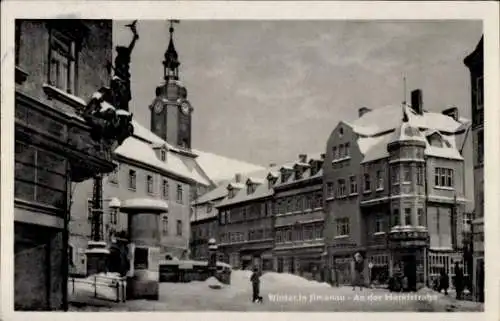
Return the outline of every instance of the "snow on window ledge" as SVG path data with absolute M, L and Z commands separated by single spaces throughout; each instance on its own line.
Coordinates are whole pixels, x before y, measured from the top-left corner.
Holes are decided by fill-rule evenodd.
M 81 98 L 66 92 L 54 86 L 47 84 L 43 84 L 43 89 L 45 93 L 49 99 L 54 99 L 66 104 L 76 109 L 82 109 L 86 107 L 86 102 Z

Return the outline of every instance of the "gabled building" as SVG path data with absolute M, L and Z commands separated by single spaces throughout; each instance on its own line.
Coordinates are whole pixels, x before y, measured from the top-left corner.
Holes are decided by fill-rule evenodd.
M 282 166 L 278 173 L 270 173 L 268 180 L 269 184 L 273 186 L 274 192 L 273 196 L 275 205 L 274 218 L 274 228 L 275 242 L 273 250 L 275 271 L 296 274 L 307 278 L 321 280 L 323 268 L 324 250 L 323 232 L 324 224 L 322 170 L 324 155 L 309 157 L 305 154 L 300 154 L 297 162 L 289 165 Z
M 223 260 L 236 268 L 245 269 L 256 265 L 265 270 L 273 270 L 273 264 L 272 258 L 273 238 L 272 201 L 272 186 L 265 181 L 265 175 L 260 176 L 256 175 L 248 178 L 244 182 L 237 180 L 227 185 L 227 196 L 217 205 L 219 221 L 219 250 Z
M 192 203 L 191 224 L 191 234 L 190 247 L 192 259 L 203 260 L 208 260 L 208 241 L 212 238 L 219 242 L 219 216 L 218 205 L 228 196 L 229 190 L 233 193 L 235 188 L 245 180 L 254 175 L 260 176 L 258 172 L 245 175 L 236 173 L 233 180 L 225 180 L 219 183 L 215 188 L 199 197 Z M 226 160 L 227 164 L 231 160 Z M 216 156 L 220 159 L 222 157 Z
M 351 279 L 351 259 L 354 253 L 359 252 L 373 265 L 372 276 L 377 282 L 386 282 L 389 276 L 400 273 L 407 275 L 413 288 L 428 283 L 439 275 L 443 267 L 451 276 L 453 260 L 462 260 L 458 252 L 462 246 L 462 216 L 465 207 L 463 158 L 459 147 L 464 137 L 466 120 L 459 117 L 457 108 L 448 109 L 441 113 L 429 112 L 423 109 L 421 90 L 414 90 L 411 105 L 390 106 L 373 110 L 364 107 L 359 110 L 359 118 L 351 122 L 340 122 L 328 139 L 324 168 L 325 212 L 325 240 L 329 257 L 328 263 L 335 283 L 348 283 Z
M 475 211 L 475 216 L 472 222 L 472 231 L 474 258 L 474 263 L 473 286 L 475 298 L 483 303 L 484 299 L 484 197 L 484 65 L 483 38 L 482 36 L 474 51 L 464 59 L 464 63 L 470 72 L 471 104 L 473 146 L 474 185 Z

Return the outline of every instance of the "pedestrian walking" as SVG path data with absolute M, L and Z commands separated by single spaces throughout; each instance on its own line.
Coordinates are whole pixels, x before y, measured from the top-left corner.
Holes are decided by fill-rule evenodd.
M 454 284 L 456 292 L 456 297 L 457 301 L 462 299 L 462 295 L 464 288 L 464 275 L 462 270 L 459 265 L 459 261 L 455 262 L 455 273 Z
M 353 272 L 353 291 L 355 290 L 356 286 L 359 286 L 360 290 L 362 290 L 363 279 L 364 263 L 363 259 L 360 253 L 358 252 L 354 255 L 354 259 L 353 263 L 354 267 Z
M 262 303 L 263 299 L 260 295 L 260 278 L 261 274 L 258 267 L 254 267 L 253 270 L 250 280 L 252 284 L 252 291 L 253 293 L 252 298 L 252 302 L 257 302 Z
M 443 291 L 444 289 L 445 295 L 448 295 L 449 282 L 449 278 L 444 268 L 441 271 L 440 275 L 439 286 L 439 292 L 441 293 L 442 289 Z

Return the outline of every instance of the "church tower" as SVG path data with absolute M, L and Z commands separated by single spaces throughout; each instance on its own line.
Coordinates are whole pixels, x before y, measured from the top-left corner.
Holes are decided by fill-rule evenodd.
M 191 148 L 191 126 L 193 109 L 187 98 L 187 90 L 179 80 L 179 69 L 180 63 L 178 55 L 174 45 L 173 36 L 174 31 L 173 24 L 180 22 L 175 20 L 171 20 L 169 29 L 170 37 L 169 43 L 166 51 L 164 55 L 163 68 L 164 66 L 164 82 L 156 88 L 156 96 L 149 108 L 151 113 L 151 131 L 172 145 L 178 147 L 189 149 Z

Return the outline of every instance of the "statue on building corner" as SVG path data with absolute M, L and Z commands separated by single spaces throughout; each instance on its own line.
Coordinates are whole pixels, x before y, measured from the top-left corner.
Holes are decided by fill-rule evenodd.
M 129 67 L 131 54 L 136 42 L 139 38 L 136 27 L 137 20 L 125 26 L 132 30 L 133 38 L 128 47 L 120 46 L 116 46 L 117 55 L 115 59 L 115 67 L 108 62 L 107 68 L 109 72 L 113 71 L 114 74 L 111 80 L 110 87 L 104 87 L 95 92 L 82 115 L 92 128 L 91 135 L 95 141 L 100 141 L 105 140 L 116 146 L 121 145 L 125 139 L 133 134 L 134 129 L 131 123 L 133 115 L 128 111 L 131 98 L 130 77 Z

